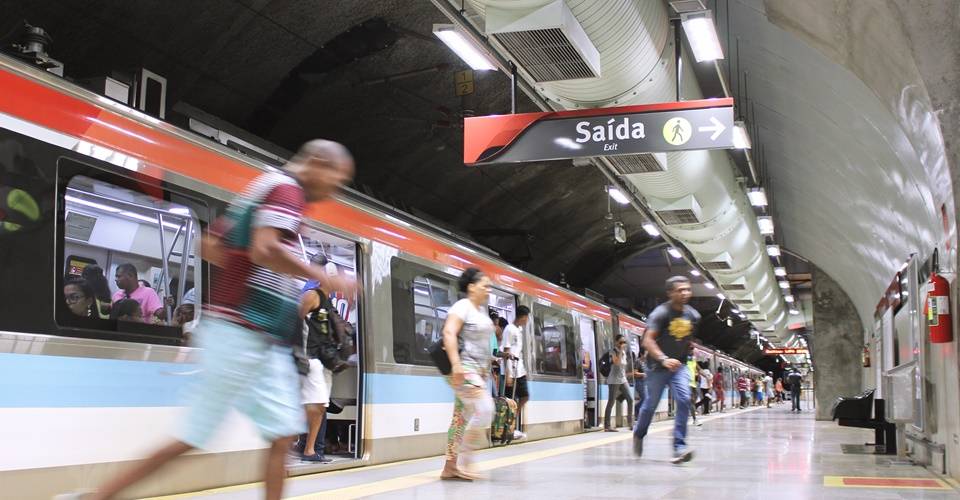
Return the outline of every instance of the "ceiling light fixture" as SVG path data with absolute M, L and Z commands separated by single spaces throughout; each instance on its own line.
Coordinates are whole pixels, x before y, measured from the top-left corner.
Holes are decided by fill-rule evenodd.
M 734 123 L 733 134 L 733 147 L 737 149 L 751 149 L 751 142 L 745 123 L 742 121 L 737 121 Z
M 711 61 L 724 58 L 718 36 L 710 10 L 681 14 L 681 22 L 697 62 Z
M 629 199 L 617 188 L 613 187 L 608 187 L 608 193 L 610 197 L 620 204 L 624 204 L 624 205 L 629 203 Z
M 790 283 L 787 281 L 778 281 L 779 287 L 782 289 L 789 289 L 790 287 Z
M 769 256 L 774 257 L 778 257 L 782 254 L 778 245 L 768 245 L 767 248 L 767 252 Z
M 732 310 L 731 308 L 731 313 L 735 314 L 739 314 L 741 310 L 734 308 Z
M 722 293 L 717 293 L 716 296 L 718 299 L 725 300 L 726 298 L 724 294 Z
M 795 300 L 794 296 L 791 294 L 789 294 L 784 296 L 784 300 L 788 303 L 793 303 Z
M 497 68 L 486 54 L 472 42 L 452 24 L 435 24 L 433 27 L 433 33 L 468 65 L 474 70 L 496 70 Z
M 694 276 L 698 277 L 701 276 L 701 272 L 699 270 L 695 269 L 691 269 L 690 272 L 691 275 Z
M 786 268 L 782 267 L 776 267 L 775 266 L 774 271 L 775 276 L 779 277 L 783 277 L 787 276 Z
M 704 282 L 704 286 L 708 289 L 712 290 L 716 288 L 714 284 L 712 282 L 706 281 L 708 282 Z
M 677 249 L 673 247 L 669 247 L 667 251 L 674 259 L 681 259 L 682 257 L 682 253 Z
M 747 193 L 748 198 L 752 206 L 757 207 L 766 207 L 768 204 L 767 198 L 765 192 L 763 188 L 750 188 Z
M 759 216 L 757 220 L 761 235 L 774 235 L 774 226 L 772 217 L 768 216 Z
M 652 237 L 657 237 L 661 234 L 656 225 L 648 222 L 642 225 L 643 229 Z

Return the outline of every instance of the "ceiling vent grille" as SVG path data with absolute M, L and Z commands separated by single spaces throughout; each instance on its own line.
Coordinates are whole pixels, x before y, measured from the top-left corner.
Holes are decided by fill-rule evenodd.
M 745 309 L 741 308 L 740 311 L 742 314 L 749 315 L 759 315 L 761 310 L 757 309 Z
M 661 172 L 665 171 L 665 161 L 661 162 L 657 156 L 650 154 L 642 154 L 639 155 L 606 156 L 606 158 L 617 172 L 621 175 L 639 174 L 646 173 Z
M 648 201 L 653 209 L 661 219 L 665 225 L 671 225 L 694 224 L 701 222 L 701 210 L 700 205 L 696 199 L 692 196 L 687 196 L 676 201 L 670 202 L 649 198 Z M 709 269 L 717 269 L 715 268 L 706 268 Z
M 85 242 L 89 241 L 98 217 L 78 213 L 71 211 L 67 211 L 65 218 L 65 237 L 71 239 Z
M 731 263 L 731 258 L 729 254 L 725 252 L 708 259 L 701 260 L 700 263 L 703 268 L 709 270 L 729 270 L 732 268 Z
M 600 77 L 600 54 L 580 24 L 563 0 L 558 0 L 519 18 L 515 11 L 502 10 L 491 7 L 486 9 L 486 20 L 487 34 L 495 38 L 536 82 L 547 82 Z
M 727 291 L 746 291 L 746 282 L 745 278 L 740 278 L 730 283 L 721 283 L 722 288 Z

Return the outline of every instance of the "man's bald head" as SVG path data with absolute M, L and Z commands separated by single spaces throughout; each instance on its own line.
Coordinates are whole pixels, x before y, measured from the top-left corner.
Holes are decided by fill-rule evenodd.
M 348 149 L 341 144 L 333 141 L 316 139 L 303 144 L 299 150 L 290 160 L 285 168 L 300 184 L 306 193 L 307 201 L 319 201 L 328 197 L 334 192 L 352 180 L 354 171 L 354 160 Z

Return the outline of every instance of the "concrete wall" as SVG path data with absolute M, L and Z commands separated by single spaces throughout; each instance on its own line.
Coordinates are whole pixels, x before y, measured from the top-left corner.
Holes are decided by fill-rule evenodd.
M 861 390 L 862 367 L 861 360 L 863 328 L 857 311 L 853 303 L 838 283 L 820 269 L 814 266 L 812 275 L 813 295 L 813 333 L 810 345 L 815 370 L 813 376 L 817 409 L 815 417 L 819 420 L 829 420 L 832 406 L 837 397 L 858 394 Z

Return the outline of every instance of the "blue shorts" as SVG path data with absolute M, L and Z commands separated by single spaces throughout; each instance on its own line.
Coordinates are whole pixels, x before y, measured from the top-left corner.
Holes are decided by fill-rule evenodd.
M 201 321 L 194 333 L 197 344 L 202 348 L 200 370 L 197 381 L 187 390 L 187 413 L 177 438 L 194 447 L 203 448 L 210 440 L 231 409 L 236 409 L 250 418 L 267 441 L 272 441 L 278 438 L 297 435 L 306 431 L 306 422 L 300 394 L 299 377 L 290 347 L 272 343 L 262 334 L 223 320 L 209 317 Z

